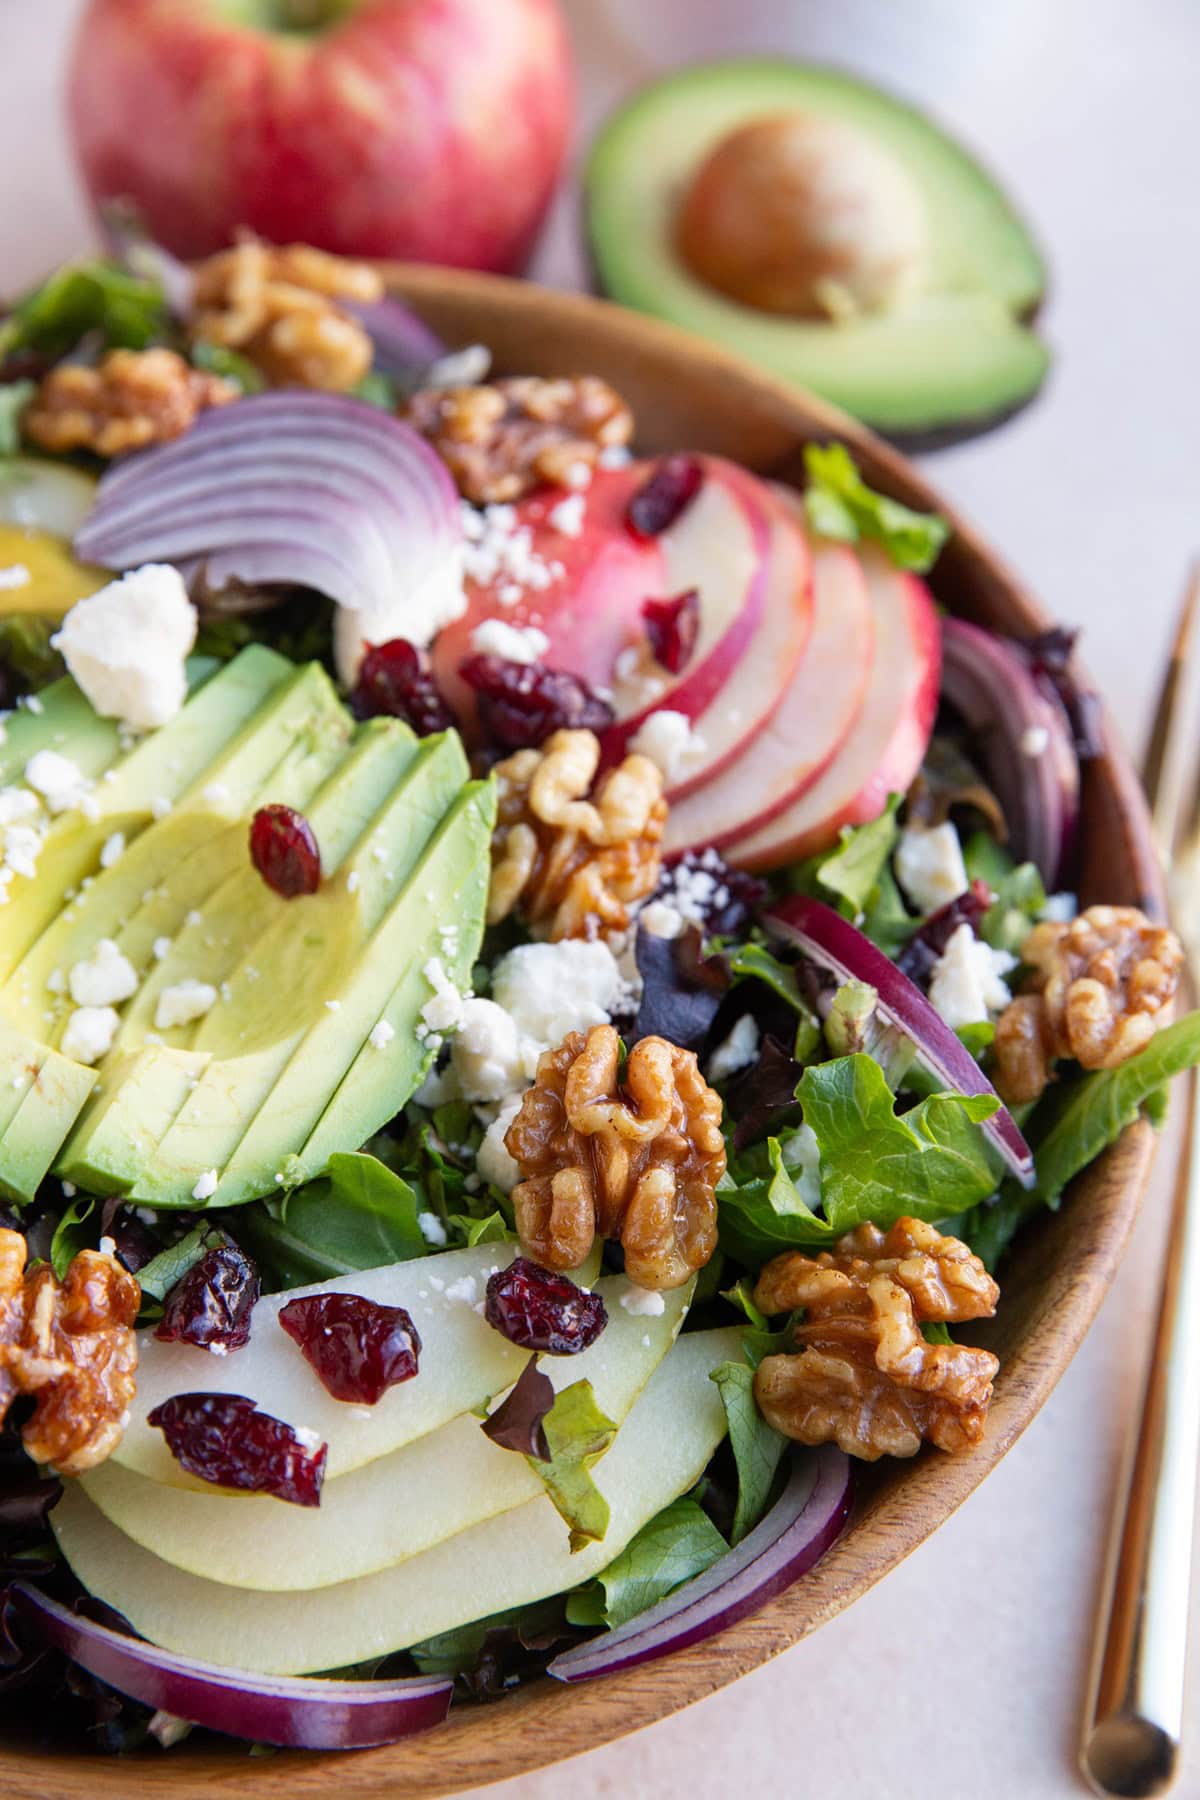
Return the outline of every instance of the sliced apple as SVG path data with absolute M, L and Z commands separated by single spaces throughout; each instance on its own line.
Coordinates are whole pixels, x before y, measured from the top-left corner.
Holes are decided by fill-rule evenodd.
M 464 1415 L 389 1456 L 324 1484 L 319 1509 L 283 1505 L 272 1497 L 169 1488 L 108 1462 L 83 1478 L 88 1497 L 129 1537 L 176 1567 L 235 1587 L 274 1591 L 315 1588 L 365 1575 L 425 1551 L 448 1537 L 541 1495 L 542 1482 L 523 1457 L 490 1442 L 475 1414 Z M 597 1283 L 610 1320 L 595 1345 L 575 1356 L 543 1356 L 539 1365 L 558 1391 L 580 1380 L 590 1380 L 600 1409 L 619 1425 L 674 1342 L 687 1311 L 693 1284 L 666 1294 L 664 1312 L 650 1317 L 630 1313 L 621 1303 L 633 1286 L 625 1276 L 612 1276 Z
M 874 626 L 869 589 L 858 560 L 847 546 L 821 542 L 812 547 L 813 626 L 806 650 L 768 720 L 735 762 L 701 789 L 672 802 L 663 844 L 669 855 L 708 845 L 720 846 L 762 830 L 809 790 L 841 749 L 863 707 L 874 654 Z M 729 693 L 742 684 L 740 671 Z
M 920 766 L 936 716 L 940 670 L 940 637 L 935 606 L 926 586 L 912 574 L 894 569 L 881 550 L 868 545 L 858 552 L 870 593 L 875 632 L 875 656 L 861 711 L 846 740 L 822 774 L 803 795 L 762 828 L 732 841 L 725 851 L 733 863 L 752 869 L 772 868 L 814 853 L 834 843 L 841 828 L 863 823 L 880 815 L 890 793 L 906 791 Z
M 329 1446 L 325 1478 L 330 1481 L 392 1452 L 487 1401 L 515 1381 L 529 1357 L 487 1324 L 475 1307 L 482 1300 L 488 1275 L 512 1260 L 514 1244 L 487 1244 L 380 1268 L 262 1297 L 254 1309 L 250 1345 L 223 1358 L 186 1344 L 159 1342 L 150 1331 L 140 1332 L 137 1389 L 130 1422 L 113 1458 L 120 1466 L 168 1486 L 213 1491 L 184 1472 L 169 1451 L 161 1431 L 147 1424 L 148 1413 L 175 1394 L 200 1391 L 239 1394 L 254 1400 L 259 1409 L 298 1428 L 312 1431 Z M 320 1382 L 300 1350 L 276 1321 L 281 1307 L 299 1296 L 329 1292 L 352 1293 L 408 1311 L 423 1341 L 418 1376 L 388 1390 L 374 1407 L 358 1408 L 335 1400 Z M 595 1278 L 599 1260 L 594 1254 L 573 1279 L 586 1284 Z
M 547 1497 L 540 1497 L 460 1533 L 400 1564 L 357 1579 L 298 1593 L 251 1593 L 180 1571 L 135 1543 L 107 1519 L 76 1482 L 69 1482 L 50 1519 L 61 1550 L 85 1588 L 120 1611 L 143 1636 L 171 1650 L 228 1666 L 272 1673 L 304 1673 L 359 1662 L 574 1587 L 604 1568 L 654 1515 L 696 1482 L 726 1430 L 724 1411 L 710 1371 L 723 1361 L 742 1358 L 740 1332 L 730 1329 L 685 1334 L 659 1366 L 593 1476 L 612 1509 L 605 1538 L 572 1555 L 565 1525 Z M 442 1492 L 459 1481 L 457 1467 L 447 1466 L 423 1503 L 436 1509 Z

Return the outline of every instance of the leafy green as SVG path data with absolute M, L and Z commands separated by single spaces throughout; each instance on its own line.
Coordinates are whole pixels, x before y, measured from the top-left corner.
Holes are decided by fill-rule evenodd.
M 379 370 L 373 370 L 368 372 L 350 392 L 355 398 L 389 412 L 395 412 L 399 398 L 396 383 L 391 377 Z
M 1069 1181 L 1114 1141 L 1164 1083 L 1200 1061 L 1200 1011 L 1194 1011 L 1158 1033 L 1138 1054 L 1117 1068 L 1093 1071 L 1076 1082 L 1045 1136 L 1035 1143 L 1036 1196 L 1054 1206 Z
M 866 936 L 893 961 L 913 935 L 920 921 L 908 912 L 889 863 L 881 871 L 878 883 L 858 924 Z
M 845 917 L 855 920 L 869 909 L 882 881 L 899 833 L 896 814 L 902 797 L 893 793 L 880 817 L 861 826 L 841 828 L 837 846 L 830 850 L 822 851 L 795 865 L 790 872 L 789 883 L 793 890 L 837 905 Z
M 474 1217 L 464 1214 L 449 1214 L 446 1223 L 449 1231 L 462 1246 L 469 1247 L 484 1243 L 513 1241 L 518 1235 L 503 1214 L 496 1210 L 482 1217 Z
M 921 514 L 869 488 L 844 444 L 806 445 L 805 462 L 808 484 L 805 494 L 805 509 L 809 525 L 819 536 L 852 543 L 866 537 L 880 544 L 896 567 L 923 573 L 932 566 L 949 534 L 949 525 L 936 514 Z
M 29 379 L 0 385 L 0 455 L 13 455 L 19 450 L 21 441 L 20 418 L 25 408 L 36 392 L 36 384 Z
M 766 1169 L 759 1168 L 764 1158 L 753 1152 L 739 1159 L 717 1190 L 719 1230 L 723 1246 L 740 1261 L 756 1266 L 782 1249 L 828 1244 L 834 1235 L 831 1226 L 816 1213 L 822 1198 L 820 1172 L 816 1156 L 809 1153 L 811 1137 L 800 1131 L 784 1143 L 768 1138 L 765 1148 Z M 788 1154 L 788 1146 L 797 1146 L 796 1153 Z
M 51 1242 L 50 1259 L 55 1276 L 62 1281 L 73 1258 L 81 1249 L 94 1247 L 95 1231 L 84 1228 L 95 1208 L 95 1199 L 81 1196 L 69 1204 L 57 1223 Z
M 512 1632 L 526 1646 L 562 1635 L 563 1614 L 561 1596 L 553 1596 L 548 1599 L 492 1615 L 438 1635 L 410 1647 L 408 1652 L 422 1674 L 464 1674 L 475 1668 L 488 1639 L 493 1633 Z
M 239 1212 L 239 1223 L 282 1287 L 421 1257 L 430 1249 L 418 1224 L 419 1198 L 409 1183 L 372 1154 L 357 1152 L 331 1155 L 328 1175 Z
M 815 1051 L 821 1039 L 820 1022 L 808 1001 L 800 992 L 794 968 L 783 962 L 764 946 L 752 941 L 731 948 L 728 954 L 729 969 L 735 980 L 756 979 L 765 983 L 796 1012 L 798 1019 L 793 1054 L 796 1061 L 803 1062 Z
M 923 1321 L 921 1325 L 922 1334 L 928 1343 L 936 1345 L 952 1345 L 954 1340 L 946 1324 L 942 1321 L 931 1321 Z
M 551 1455 L 548 1461 L 526 1459 L 544 1482 L 550 1499 L 569 1527 L 571 1552 L 578 1552 L 591 1542 L 604 1539 L 610 1519 L 610 1507 L 591 1476 L 591 1466 L 611 1445 L 618 1426 L 599 1409 L 590 1380 L 579 1380 L 560 1392 L 542 1422 Z
M 137 1272 L 143 1295 L 162 1302 L 170 1291 L 208 1251 L 226 1241 L 224 1233 L 207 1223 L 196 1226 L 176 1243 L 164 1249 Z
M 753 1371 L 745 1364 L 729 1361 L 712 1370 L 710 1377 L 717 1385 L 726 1414 L 731 1445 L 738 1473 L 738 1493 L 730 1539 L 735 1546 L 758 1522 L 764 1513 L 781 1459 L 789 1441 L 767 1423 L 759 1412 L 753 1394 Z
M 106 347 L 142 348 L 168 334 L 168 318 L 160 285 L 101 259 L 65 265 L 17 302 L 0 326 L 0 358 L 21 350 L 33 350 L 57 357 L 70 352 L 88 333 L 97 333 Z
M 190 359 L 195 367 L 237 384 L 246 395 L 259 393 L 265 389 L 266 381 L 261 372 L 249 358 L 226 346 L 196 339 L 189 350 Z
M 666 1507 L 640 1530 L 621 1553 L 594 1580 L 568 1596 L 566 1614 L 569 1623 L 581 1626 L 605 1625 L 612 1630 L 645 1611 L 712 1565 L 730 1547 L 694 1497 L 683 1496 Z
M 1014 1182 L 1006 1182 L 994 1199 L 980 1203 L 965 1212 L 940 1222 L 940 1229 L 962 1240 L 981 1259 L 988 1270 L 994 1272 L 1001 1257 L 1024 1220 L 1043 1203 L 1036 1192 L 1023 1189 Z
M 63 674 L 65 665 L 50 640 L 58 629 L 59 621 L 38 614 L 12 613 L 0 615 L 0 667 L 8 670 L 30 689 L 40 689 Z
M 826 1041 L 835 1055 L 851 1054 L 866 1047 L 868 1032 L 873 1022 L 878 996 L 876 989 L 865 982 L 853 979 L 843 984 L 835 993 L 824 1026 Z
M 806 1123 L 814 1133 L 820 1150 L 821 1190 L 825 1215 L 835 1237 L 868 1220 L 886 1227 L 905 1214 L 933 1221 L 985 1198 L 998 1185 L 992 1155 L 977 1125 L 996 1111 L 999 1103 L 993 1095 L 963 1096 L 950 1093 L 928 1096 L 901 1116 L 894 1111 L 894 1099 L 880 1065 L 861 1052 L 807 1068 L 797 1088 Z

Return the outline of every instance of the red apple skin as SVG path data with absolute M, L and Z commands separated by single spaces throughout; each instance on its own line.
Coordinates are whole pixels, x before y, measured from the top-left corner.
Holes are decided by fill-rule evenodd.
M 235 23 L 218 0 L 89 0 L 75 42 L 69 80 L 69 111 L 77 155 L 93 202 L 127 196 L 137 204 L 151 233 L 179 257 L 198 257 L 229 243 L 241 225 L 274 242 L 302 241 L 345 255 L 420 260 L 505 272 L 523 266 L 554 191 L 571 126 L 573 88 L 568 44 L 556 0 L 358 0 L 337 24 L 313 33 L 284 35 Z

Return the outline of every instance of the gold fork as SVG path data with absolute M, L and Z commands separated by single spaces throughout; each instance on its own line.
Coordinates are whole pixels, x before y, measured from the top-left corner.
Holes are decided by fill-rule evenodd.
M 1200 1448 L 1200 1093 L 1194 1073 L 1188 1077 L 1188 1110 L 1185 1141 L 1177 1172 L 1159 1311 L 1138 1433 L 1132 1449 L 1123 1508 L 1116 1517 L 1081 1751 L 1083 1775 L 1098 1794 L 1137 1797 L 1163 1794 L 1179 1772 L 1198 1452 Z M 1144 773 L 1159 847 L 1167 871 L 1172 917 L 1187 952 L 1190 985 L 1195 989 L 1200 968 L 1200 849 L 1197 845 L 1195 771 L 1187 768 L 1189 678 L 1194 672 L 1192 646 L 1200 595 L 1200 562 L 1188 582 L 1162 687 Z

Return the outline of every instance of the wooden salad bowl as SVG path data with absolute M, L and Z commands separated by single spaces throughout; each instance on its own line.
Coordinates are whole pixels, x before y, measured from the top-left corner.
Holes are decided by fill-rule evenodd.
M 213 1795 L 325 1796 L 332 1781 L 343 1796 L 440 1796 L 530 1771 L 631 1732 L 708 1695 L 792 1645 L 845 1608 L 941 1525 L 1005 1454 L 1042 1406 L 1084 1337 L 1112 1281 L 1139 1209 L 1153 1159 L 1153 1131 L 1140 1122 L 1075 1182 L 1060 1210 L 1031 1220 L 1004 1266 L 1000 1316 L 971 1332 L 1002 1359 L 984 1443 L 971 1453 L 953 1457 L 929 1448 L 914 1460 L 860 1466 L 852 1521 L 822 1562 L 779 1599 L 709 1642 L 633 1670 L 569 1688 L 545 1676 L 497 1705 L 455 1707 L 445 1725 L 393 1746 L 350 1755 L 284 1753 L 253 1762 L 239 1748 L 178 1751 L 139 1759 L 0 1752 L 0 1792 L 49 1800 L 170 1796 L 172 1800 L 213 1800 Z M 388 281 L 451 345 L 485 342 L 501 372 L 558 375 L 593 373 L 610 379 L 633 407 L 641 452 L 686 448 L 722 454 L 782 481 L 800 482 L 804 440 L 834 437 L 846 441 L 871 484 L 916 507 L 943 512 L 955 527 L 931 580 L 944 607 L 995 628 L 1024 635 L 1045 628 L 1049 619 L 1001 558 L 935 494 L 907 460 L 823 400 L 772 378 L 701 339 L 602 301 L 509 280 L 435 268 L 392 265 Z M 1143 796 L 1130 764 L 1110 732 L 1107 752 L 1084 773 L 1082 896 L 1162 909 L 1162 887 Z

